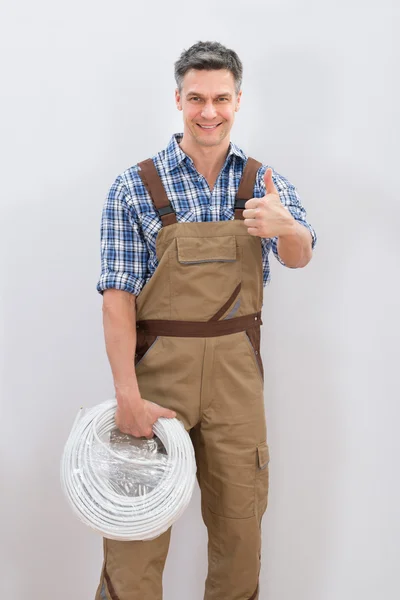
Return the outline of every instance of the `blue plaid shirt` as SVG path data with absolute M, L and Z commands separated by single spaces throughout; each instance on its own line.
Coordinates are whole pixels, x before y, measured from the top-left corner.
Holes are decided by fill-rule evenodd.
M 100 293 L 109 288 L 116 288 L 137 295 L 153 274 L 158 264 L 156 253 L 156 236 L 163 225 L 142 182 L 135 165 L 116 178 L 110 189 L 104 205 L 101 226 L 101 275 L 96 288 Z M 157 154 L 153 159 L 177 218 L 177 223 L 203 221 L 227 221 L 234 218 L 234 202 L 247 157 L 242 150 L 232 143 L 223 167 L 212 191 L 203 176 L 198 173 L 191 158 L 182 151 L 179 145 L 183 134 L 175 134 L 166 149 Z M 296 220 L 310 230 L 314 248 L 316 241 L 316 233 L 306 220 L 306 213 L 294 185 L 273 170 L 273 179 L 281 200 Z M 263 274 L 264 286 L 270 281 L 269 253 L 271 248 L 277 259 L 284 265 L 277 252 L 277 238 L 262 239 Z M 258 172 L 253 197 L 257 198 L 265 196 L 264 176 L 267 166 L 263 165 Z

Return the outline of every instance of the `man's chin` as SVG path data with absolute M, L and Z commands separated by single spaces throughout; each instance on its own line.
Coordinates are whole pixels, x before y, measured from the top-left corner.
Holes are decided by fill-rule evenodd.
M 209 147 L 218 146 L 222 141 L 222 139 L 214 140 L 205 140 L 201 138 L 197 138 L 197 142 L 201 145 L 205 147 Z
M 207 147 L 211 147 L 220 145 L 223 141 L 225 139 L 226 135 L 220 136 L 213 138 L 208 138 L 205 136 L 200 135 L 196 135 L 195 138 L 198 144 Z

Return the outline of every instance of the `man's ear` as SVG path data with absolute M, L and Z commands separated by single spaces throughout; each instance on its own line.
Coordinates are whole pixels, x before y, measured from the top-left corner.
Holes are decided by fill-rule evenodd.
M 241 89 L 237 96 L 235 110 L 235 112 L 238 112 L 240 108 L 240 104 L 242 95 L 242 91 Z
M 178 88 L 177 90 L 176 88 L 175 93 L 175 100 L 177 108 L 177 109 L 181 111 L 182 110 L 181 95 Z

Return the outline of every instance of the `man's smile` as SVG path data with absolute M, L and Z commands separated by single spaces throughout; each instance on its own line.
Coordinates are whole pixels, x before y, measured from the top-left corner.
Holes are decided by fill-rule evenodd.
M 197 123 L 197 124 L 201 129 L 208 130 L 213 130 L 217 128 L 217 127 L 222 124 L 220 123 L 213 125 L 204 125 Z

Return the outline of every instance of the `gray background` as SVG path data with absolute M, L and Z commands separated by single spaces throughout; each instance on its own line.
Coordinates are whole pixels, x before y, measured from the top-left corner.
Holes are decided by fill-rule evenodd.
M 398 43 L 399 14 L 394 2 L 272 0 L 268 2 L 135 3 L 130 1 L 2 2 L 0 39 L 2 48 L 0 298 L 1 320 L 1 557 L 0 598 L 14 600 L 87 600 L 93 598 L 101 566 L 101 539 L 75 519 L 61 494 L 58 474 L 60 454 L 79 405 L 90 406 L 114 395 L 104 347 L 101 318 L 101 298 L 95 290 L 99 269 L 99 226 L 103 199 L 117 174 L 165 146 L 173 132 L 181 130 L 181 115 L 174 107 L 173 63 L 182 49 L 201 39 L 216 39 L 237 50 L 245 65 L 243 101 L 232 138 L 254 157 L 272 165 L 296 185 L 320 238 L 313 262 L 304 270 L 283 269 L 273 258 L 273 282 L 265 292 L 262 354 L 265 362 L 271 480 L 270 506 L 263 524 L 264 555 L 261 600 L 389 600 L 400 597 L 398 569 L 400 523 L 399 448 L 399 265 L 398 234 L 400 214 L 397 183 L 399 122 Z M 189 509 L 175 528 L 165 575 L 165 600 L 201 600 L 206 569 L 206 538 L 199 511 L 197 490 Z

